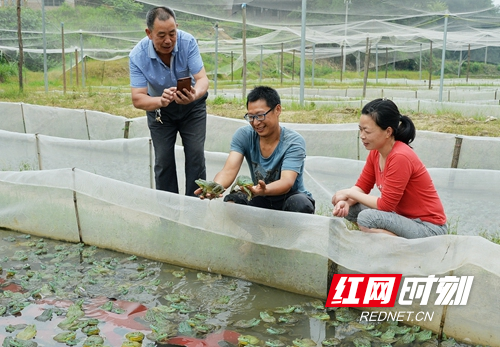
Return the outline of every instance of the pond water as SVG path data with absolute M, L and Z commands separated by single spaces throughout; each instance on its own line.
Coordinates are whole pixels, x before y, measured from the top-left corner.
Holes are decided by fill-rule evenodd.
M 353 346 L 358 347 L 381 346 L 437 346 L 438 342 L 435 335 L 415 327 L 406 327 L 395 322 L 376 325 L 359 323 L 359 312 L 352 310 L 325 310 L 324 301 L 275 289 L 243 280 L 157 262 L 91 246 L 61 242 L 0 229 L 0 339 L 3 347 L 36 346 L 149 346 L 228 347 L 240 345 L 313 347 L 318 346 Z M 441 343 L 449 346 L 460 345 L 450 338 Z M 135 341 L 141 332 L 145 336 L 142 342 Z

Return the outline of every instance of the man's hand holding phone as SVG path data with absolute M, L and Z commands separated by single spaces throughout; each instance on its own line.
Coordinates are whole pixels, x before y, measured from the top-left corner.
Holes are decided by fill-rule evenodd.
M 175 98 L 176 103 L 181 104 L 188 104 L 193 101 L 195 100 L 195 91 L 193 87 L 192 89 L 191 82 L 191 77 L 185 77 L 187 78 L 182 78 L 177 80 L 177 88 Z

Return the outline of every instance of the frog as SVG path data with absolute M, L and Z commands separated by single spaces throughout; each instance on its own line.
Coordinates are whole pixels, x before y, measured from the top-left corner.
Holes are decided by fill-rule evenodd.
M 278 335 L 283 334 L 287 332 L 287 329 L 283 328 L 270 327 L 265 330 L 270 334 L 274 335 Z
M 363 330 L 372 330 L 375 328 L 375 324 L 371 323 L 366 323 L 366 324 L 354 321 L 350 321 L 352 322 L 347 323 L 351 326 L 356 329 Z
M 199 195 L 206 196 L 207 194 L 211 194 L 211 198 L 216 198 L 220 197 L 220 195 L 224 193 L 225 189 L 223 186 L 216 182 L 212 181 L 208 181 L 201 179 L 197 179 L 199 180 L 195 180 L 195 182 L 202 190 L 201 194 Z
M 254 186 L 254 183 L 251 177 L 245 175 L 241 175 L 236 178 L 236 179 L 233 185 L 231 186 L 230 193 L 235 193 L 238 191 L 243 191 L 247 196 L 247 200 L 249 201 L 253 198 L 253 194 L 249 188 L 250 187 Z
M 415 340 L 420 342 L 430 340 L 432 336 L 432 331 L 426 329 L 419 332 L 415 333 Z
M 325 321 L 330 320 L 330 317 L 328 313 L 324 312 L 325 313 L 315 313 L 310 316 L 313 318 L 319 320 Z
M 278 339 L 274 340 L 267 340 L 265 343 L 266 346 L 273 347 L 281 347 L 285 346 L 285 343 L 282 341 Z
M 98 335 L 100 333 L 100 329 L 96 326 L 92 325 L 88 325 L 82 328 L 81 327 L 81 331 L 88 336 L 94 335 Z
M 408 332 L 399 339 L 395 344 L 395 346 L 407 345 L 411 343 L 415 340 L 415 333 Z
M 194 318 L 199 320 L 203 321 L 207 320 L 210 316 L 207 314 L 206 314 L 199 312 L 194 315 Z
M 4 340 L 2 344 L 3 347 L 36 347 L 38 346 L 37 342 L 36 342 L 32 340 L 22 340 L 8 336 L 4 339 Z
M 325 303 L 320 300 L 315 300 L 309 303 L 309 305 L 313 307 L 313 308 L 317 310 L 321 310 L 325 309 Z
M 130 332 L 125 335 L 125 338 L 130 341 L 142 342 L 145 336 L 144 333 L 137 331 L 133 331 L 135 332 Z
M 83 299 L 79 299 L 71 305 L 68 308 L 66 316 L 69 317 L 75 317 L 80 318 L 85 316 L 85 314 L 82 308 L 84 300 Z
M 381 340 L 379 341 L 391 343 L 396 341 L 397 339 L 394 338 L 395 334 L 395 332 L 392 328 L 388 328 L 387 331 L 380 335 L 379 339 Z
M 174 303 L 178 303 L 182 301 L 181 300 L 180 295 L 175 293 L 171 293 L 164 296 L 163 298 L 170 302 Z
M 210 280 L 212 276 L 209 274 L 203 273 L 199 272 L 201 273 L 197 273 L 197 279 L 201 281 L 205 281 Z
M 35 336 L 37 332 L 36 326 L 34 324 L 30 324 L 28 325 L 16 335 L 16 338 L 20 340 L 30 340 L 35 337 Z
M 211 324 L 207 324 L 199 323 L 194 326 L 194 330 L 199 333 L 201 334 L 205 334 L 210 332 L 216 329 L 216 326 L 215 326 Z
M 328 347 L 335 346 L 341 343 L 341 340 L 337 338 L 333 337 L 325 339 L 321 342 L 322 346 Z
M 257 345 L 260 341 L 257 337 L 250 335 L 240 335 L 238 338 L 238 345 L 243 345 L 241 346 L 250 345 Z
M 371 347 L 371 343 L 369 339 L 364 337 L 355 337 L 353 340 L 355 347 Z
M 150 326 L 151 330 L 153 331 L 145 336 L 150 340 L 155 342 L 162 343 L 167 341 L 169 337 L 173 336 L 177 331 L 170 325 L 163 326 L 159 327 L 151 324 Z M 138 342 L 134 341 L 127 341 L 132 342 L 136 342 L 139 346 L 142 345 Z
M 347 307 L 339 307 L 335 312 L 335 319 L 341 322 L 348 322 L 353 321 L 357 319 L 357 314 L 352 311 Z
M 265 322 L 270 323 L 274 323 L 276 322 L 276 318 L 272 316 L 269 312 L 265 311 L 261 311 L 263 312 L 260 312 L 260 318 Z
M 304 339 L 297 338 L 292 341 L 293 345 L 299 347 L 313 347 L 317 346 L 317 344 L 314 340 L 307 338 L 302 338 Z
M 289 314 L 284 314 L 286 315 L 283 315 L 278 318 L 278 322 L 283 323 L 290 325 L 294 324 L 298 322 L 298 318 L 295 317 Z
M 260 322 L 260 320 L 255 318 L 253 318 L 249 320 L 240 320 L 236 322 L 233 324 L 235 327 L 244 328 L 248 328 L 253 327 L 259 324 Z
M 76 332 L 72 331 L 65 331 L 60 333 L 59 333 L 53 337 L 54 340 L 58 342 L 65 343 L 72 341 L 74 341 L 76 337 Z
M 92 336 L 88 336 L 88 337 L 83 343 L 82 347 L 96 347 L 104 344 L 104 340 L 101 336 L 97 335 L 90 335 Z
M 393 330 L 394 330 L 395 334 L 398 335 L 403 335 L 409 333 L 411 329 L 411 327 L 407 326 L 394 326 L 390 328 Z
M 185 276 L 185 272 L 181 270 L 177 271 L 173 271 L 172 274 L 172 275 L 177 278 L 181 278 Z

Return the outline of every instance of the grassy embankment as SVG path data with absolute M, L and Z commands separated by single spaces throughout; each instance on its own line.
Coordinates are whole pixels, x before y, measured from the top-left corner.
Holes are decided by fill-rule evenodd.
M 89 60 L 86 64 L 85 89 L 81 85 L 81 76 L 77 86 L 75 69 L 66 73 L 66 93 L 64 93 L 62 74 L 59 69 L 50 71 L 48 75 L 48 93 L 45 93 L 43 73 L 26 71 L 24 75 L 23 92 L 19 92 L 18 76 L 10 75 L 0 86 L 0 100 L 61 107 L 66 108 L 89 109 L 132 118 L 145 115 L 143 111 L 135 109 L 131 104 L 128 71 L 128 59 L 112 61 L 95 61 Z M 481 118 L 447 112 L 435 114 L 409 113 L 418 129 L 465 135 L 500 137 L 500 121 L 487 121 Z M 312 123 L 357 123 L 360 109 L 343 109 L 327 106 L 309 105 L 302 107 L 297 102 L 285 107 L 281 118 L 283 122 Z M 362 87 L 361 82 L 347 84 L 346 80 L 360 78 L 359 73 L 347 71 L 343 74 L 344 82 L 340 82 L 338 70 L 317 68 L 322 74 L 314 83 L 315 88 L 331 88 Z M 245 113 L 243 100 L 239 98 L 227 98 L 220 96 L 209 101 L 209 113 L 227 117 L 240 118 Z M 294 73 L 294 80 L 289 72 L 281 81 L 281 76 L 271 70 L 272 60 L 265 68 L 271 78 L 266 78 L 262 83 L 277 87 L 299 87 L 300 83 L 298 73 Z M 235 71 L 233 76 L 219 76 L 217 83 L 218 90 L 232 88 L 241 90 L 241 80 L 236 78 L 242 71 Z M 251 88 L 259 83 L 259 65 L 253 61 L 249 66 L 247 88 Z M 419 72 L 399 71 L 390 71 L 389 78 L 418 79 Z M 391 88 L 409 88 L 405 86 L 391 85 Z M 367 86 L 381 89 L 383 84 Z M 371 71 L 369 77 L 375 79 L 375 72 Z M 310 79 L 306 79 L 306 87 L 311 85 Z M 379 76 L 383 76 L 383 72 L 379 72 Z M 290 61 L 284 62 L 291 66 Z M 298 70 L 297 63 L 294 70 Z

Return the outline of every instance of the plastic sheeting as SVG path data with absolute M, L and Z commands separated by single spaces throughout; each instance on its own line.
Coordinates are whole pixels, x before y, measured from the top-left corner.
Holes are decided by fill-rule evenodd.
M 500 336 L 494 336 L 500 316 L 500 302 L 492 289 L 500 286 L 500 262 L 494 261 L 500 253 L 500 246 L 476 235 L 482 232 L 497 232 L 500 228 L 500 216 L 496 213 L 500 200 L 500 171 L 484 169 L 449 169 L 449 155 L 455 140 L 454 135 L 423 132 L 414 148 L 423 157 L 434 160 L 430 173 L 444 203 L 451 231 L 459 234 L 411 240 L 380 235 L 371 235 L 348 229 L 343 219 L 331 217 L 331 197 L 335 191 L 353 185 L 364 164 L 352 148 L 358 141 L 354 125 L 325 126 L 284 124 L 304 134 L 309 150 L 318 154 L 307 156 L 305 183 L 317 201 L 317 215 L 295 214 L 224 203 L 220 200 L 202 200 L 152 189 L 152 148 L 148 137 L 114 138 L 123 128 L 123 124 L 104 114 L 100 134 L 90 128 L 98 126 L 100 114 L 77 111 L 74 121 L 71 110 L 66 110 L 66 122 L 56 121 L 63 113 L 40 107 L 30 122 L 30 128 L 43 129 L 38 123 L 51 122 L 65 127 L 73 121 L 92 125 L 82 130 L 68 126 L 65 131 L 43 128 L 65 134 L 66 138 L 43 134 L 25 134 L 4 130 L 0 132 L 0 227 L 71 242 L 82 242 L 171 263 L 243 278 L 282 289 L 322 298 L 326 297 L 328 273 L 334 270 L 346 273 L 401 273 L 405 276 L 450 275 L 474 275 L 475 279 L 467 306 L 427 306 L 411 308 L 436 312 L 436 317 L 430 322 L 420 322 L 422 326 L 437 331 L 444 314 L 444 332 L 459 339 L 490 346 L 500 345 Z M 232 133 L 245 122 L 209 116 L 208 129 L 217 128 L 216 132 L 208 131 L 206 159 L 208 178 L 212 177 L 223 165 Z M 463 147 L 497 143 L 497 139 L 464 137 Z M 130 131 L 138 135 L 148 131 L 144 118 L 132 120 Z M 183 148 L 178 146 L 176 152 L 179 168 L 183 167 Z M 10 130 L 22 128 L 11 120 L 16 116 L 12 112 L 7 123 Z M 68 138 L 73 134 L 95 134 L 84 140 Z M 17 107 L 26 112 L 25 105 L 0 104 L 11 110 Z M 432 143 L 443 145 L 441 156 L 433 157 L 437 147 Z M 465 158 L 477 158 L 477 152 L 472 151 Z M 179 169 L 180 185 L 184 182 L 183 171 Z M 346 158 L 327 156 L 341 152 Z M 110 128 L 109 136 L 102 128 Z M 345 140 L 345 150 L 340 148 Z M 397 306 L 393 309 L 409 309 Z M 476 160 L 469 163 L 482 164 Z

